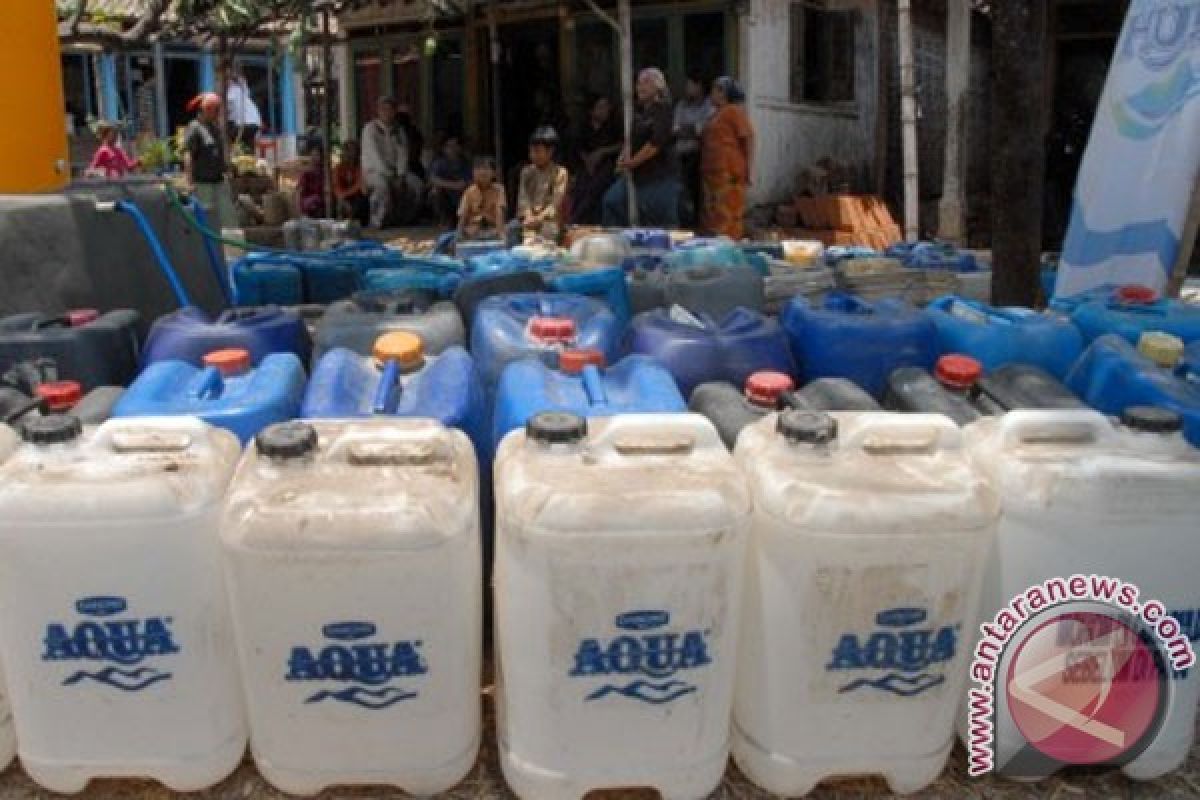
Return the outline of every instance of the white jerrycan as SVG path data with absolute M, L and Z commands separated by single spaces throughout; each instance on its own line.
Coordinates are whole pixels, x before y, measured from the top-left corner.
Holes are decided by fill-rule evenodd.
M 120 419 L 85 430 L 74 416 L 46 416 L 25 421 L 24 443 L 0 469 L 0 648 L 7 673 L 21 761 L 30 778 L 53 792 L 74 793 L 99 776 L 152 778 L 177 791 L 194 791 L 213 785 L 232 772 L 243 756 L 247 734 L 222 578 L 217 524 L 223 496 L 241 450 L 235 436 L 191 418 Z
M 246 452 L 231 486 L 221 532 L 251 731 L 251 748 L 258 770 L 273 785 L 291 794 L 313 794 L 331 785 L 390 784 L 422 796 L 444 791 L 459 783 L 474 763 L 479 743 L 482 621 L 481 556 L 477 465 L 467 436 L 425 418 L 349 421 L 296 421 L 264 429 Z
M 965 431 L 973 459 L 996 486 L 1003 508 L 996 542 L 987 564 L 980 620 L 989 621 L 1018 594 L 1049 579 L 1096 575 L 1117 579 L 1137 587 L 1141 603 L 1157 600 L 1179 621 L 1183 636 L 1196 643 L 1200 633 L 1200 453 L 1182 438 L 1178 416 L 1161 408 L 1131 407 L 1118 422 L 1092 411 L 1013 411 L 1004 416 L 981 420 Z M 1168 674 L 1165 715 L 1157 732 L 1147 731 L 1143 750 L 1121 767 L 1134 780 L 1151 780 L 1182 766 L 1192 748 L 1200 687 L 1196 666 L 1183 673 Z M 1007 692 L 997 690 L 997 763 L 1003 765 L 1024 743 L 1007 711 Z M 959 736 L 966 734 L 965 714 L 959 718 Z M 1003 659 L 997 672 L 1006 675 Z
M 6 769 L 16 755 L 16 741 L 7 694 L 7 687 L 4 677 L 3 665 L 0 661 L 0 770 Z M 10 457 L 18 445 L 19 439 L 16 433 L 8 426 L 0 424 L 0 467 Z
M 944 766 L 954 740 L 954 723 L 969 666 L 970 629 L 976 619 L 984 555 L 994 532 L 998 509 L 994 494 L 969 464 L 958 426 L 942 415 L 871 412 L 820 413 L 793 411 L 769 416 L 742 431 L 734 456 L 750 482 L 754 505 L 735 710 L 733 756 L 744 774 L 759 787 L 784 796 L 803 795 L 829 776 L 881 774 L 895 792 L 912 792 L 934 782 Z
M 633 787 L 655 788 L 666 798 L 702 798 L 718 785 L 726 767 L 749 502 L 745 485 L 711 423 L 694 414 L 639 414 L 587 420 L 570 414 L 545 413 L 505 438 L 496 458 L 495 632 L 498 734 L 502 768 L 511 789 L 524 800 L 580 798 L 590 790 Z

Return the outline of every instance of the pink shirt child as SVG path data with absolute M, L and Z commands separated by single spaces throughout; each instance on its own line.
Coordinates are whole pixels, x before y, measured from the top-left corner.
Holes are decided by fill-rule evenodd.
M 131 159 L 117 144 L 101 144 L 95 153 L 89 167 L 89 171 L 103 171 L 106 178 L 120 178 L 137 167 L 138 163 L 136 159 Z

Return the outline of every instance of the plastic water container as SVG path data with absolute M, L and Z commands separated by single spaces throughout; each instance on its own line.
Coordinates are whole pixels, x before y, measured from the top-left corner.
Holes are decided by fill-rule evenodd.
M 816 411 L 877 411 L 882 410 L 878 402 L 870 395 L 849 380 L 842 378 L 820 378 L 810 383 L 800 390 L 792 392 L 785 392 L 780 399 L 783 407 L 799 410 Z
M 850 380 L 877 398 L 883 397 L 888 377 L 901 366 L 932 367 L 938 354 L 937 331 L 932 321 L 915 308 L 901 301 L 885 299 L 871 303 L 843 292 L 831 292 L 819 306 L 799 297 L 794 299 L 785 307 L 781 317 L 802 377 L 806 382 L 825 377 L 842 377 Z
M 742 432 L 734 455 L 751 485 L 754 513 L 740 651 L 733 745 L 735 762 L 753 783 L 779 796 L 800 796 L 828 777 L 879 773 L 895 793 L 913 792 L 935 781 L 953 747 L 955 715 L 963 695 L 970 659 L 970 632 L 978 613 L 984 559 L 994 536 L 998 511 L 995 494 L 970 464 L 959 428 L 941 415 L 901 415 L 877 412 L 820 413 L 791 411 L 765 418 Z
M 703 415 L 714 425 L 726 447 L 732 450 L 741 431 L 747 426 L 775 410 L 784 394 L 788 393 L 795 387 L 791 377 L 782 372 L 756 372 L 747 378 L 744 388 L 740 388 L 731 383 L 715 382 L 701 384 L 692 392 L 688 407 L 690 411 Z
M 680 305 L 695 314 L 705 314 L 718 319 L 723 318 L 738 307 L 761 312 L 765 306 L 764 276 L 752 268 L 734 266 L 725 268 L 708 265 L 671 270 L 667 275 L 664 290 L 664 298 L 667 305 Z
M 297 251 L 319 251 L 358 238 L 361 234 L 361 227 L 357 221 L 347 221 L 339 220 L 302 218 L 284 221 L 282 229 L 286 249 Z
M 42 411 L 51 414 L 64 414 L 68 413 L 77 418 L 84 424 L 94 425 L 102 423 L 111 417 L 114 408 L 126 391 L 123 387 L 97 387 L 88 392 L 84 393 L 79 383 L 72 381 L 56 381 L 44 383 L 38 386 L 35 396 L 40 400 Z
M 1169 409 L 1183 417 L 1185 437 L 1194 445 L 1200 448 L 1200 386 L 1181 379 L 1171 370 L 1159 366 L 1119 335 L 1109 334 L 1099 337 L 1089 346 L 1066 378 L 1066 386 L 1091 407 L 1110 415 L 1118 416 L 1128 407 L 1146 405 Z
M 304 282 L 303 271 L 292 258 L 266 254 L 253 253 L 238 260 L 229 267 L 236 305 L 243 306 L 283 305 L 298 305 L 304 303 Z
M 673 251 L 666 256 L 665 261 L 669 272 L 698 267 L 710 267 L 718 269 L 727 269 L 745 267 L 750 267 L 761 273 L 761 268 L 756 268 L 747 255 L 738 245 L 728 238 L 697 238 L 678 243 Z
M 1062 383 L 1053 376 L 1039 368 L 1021 364 L 1009 364 L 979 378 L 972 396 L 972 402 L 985 413 L 994 414 L 1014 410 L 1053 409 L 1083 409 L 1087 406 Z
M 698 414 L 637 414 L 590 420 L 567 414 L 543 414 L 503 441 L 496 463 L 497 531 L 495 636 L 497 722 L 501 764 L 507 783 L 520 798 L 580 798 L 591 789 L 650 786 L 669 798 L 702 798 L 717 786 L 726 768 L 747 532 L 750 508 L 744 482 L 711 424 Z
M 626 277 L 632 313 L 636 315 L 648 311 L 664 307 L 666 303 L 666 292 L 667 272 L 660 265 L 648 260 L 640 261 L 627 271 Z
M 344 348 L 362 355 L 370 354 L 378 336 L 393 331 L 405 331 L 419 336 L 427 353 L 437 355 L 449 347 L 465 344 L 465 330 L 457 308 L 449 302 L 437 302 L 431 292 L 410 291 L 406 292 L 359 292 L 348 299 L 332 304 L 317 325 L 313 354 L 314 364 L 326 353 L 336 348 Z
M 510 362 L 527 357 L 541 358 L 550 366 L 557 366 L 558 354 L 567 349 L 599 349 L 608 363 L 616 362 L 621 350 L 621 332 L 611 311 L 595 299 L 569 294 L 530 294 L 492 296 L 479 304 L 471 336 L 471 352 L 486 386 L 494 387 L 504 367 Z
M 136 311 L 122 310 L 100 313 L 93 309 L 76 309 L 59 314 L 23 313 L 0 318 L 0 376 L 18 364 L 46 359 L 52 362 L 57 378 L 77 381 L 86 389 L 104 385 L 127 385 L 137 372 L 138 365 L 140 316 Z
M 624 269 L 619 267 L 578 271 L 565 268 L 554 273 L 548 279 L 549 285 L 554 291 L 591 297 L 605 304 L 613 313 L 619 329 L 624 330 L 633 315 Z
M 933 374 L 918 367 L 903 367 L 896 370 L 889 376 L 885 404 L 889 409 L 908 412 L 935 413 L 945 415 L 959 425 L 967 425 L 979 418 L 980 412 L 970 401 L 971 394 L 982 373 L 979 362 L 967 356 L 950 355 L 939 358 Z
M 619 232 L 629 243 L 631 247 L 645 249 L 670 250 L 672 246 L 672 241 L 669 232 L 663 229 L 641 228 L 625 228 Z
M 488 239 L 484 240 L 463 240 L 454 242 L 454 256 L 467 262 L 475 257 L 488 255 L 492 253 L 505 251 L 506 247 L 504 241 L 500 239 Z
M 479 305 L 487 298 L 507 294 L 543 293 L 548 289 L 543 273 L 535 271 L 520 271 L 518 272 L 490 274 L 470 279 L 462 284 L 454 291 L 452 299 L 459 312 L 469 337 Z
M 477 465 L 467 438 L 430 420 L 286 422 L 264 430 L 245 454 L 231 485 L 220 532 L 256 766 L 267 781 L 285 793 L 310 795 L 335 784 L 387 784 L 427 797 L 455 786 L 473 766 L 480 741 L 481 615 L 481 568 Z
M 113 409 L 113 417 L 166 416 L 193 415 L 213 425 L 232 431 L 244 443 L 269 424 L 294 418 L 299 411 L 305 387 L 305 370 L 299 360 L 290 353 L 268 355 L 257 367 L 252 366 L 246 350 L 226 349 L 207 354 L 203 368 L 178 361 L 159 362 L 148 367 L 134 382 Z
M 274 307 L 228 310 L 213 318 L 197 307 L 186 307 L 158 318 L 150 329 L 142 355 L 142 367 L 161 361 L 174 360 L 199 365 L 206 354 L 215 350 L 235 348 L 248 350 L 255 365 L 271 353 L 291 353 L 307 364 L 311 353 L 311 339 L 303 319 L 295 312 Z
M 777 322 L 755 311 L 740 308 L 719 319 L 703 314 L 697 315 L 677 306 L 639 314 L 632 323 L 629 338 L 629 351 L 654 357 L 674 376 L 681 392 L 688 397 L 699 384 L 710 382 L 727 382 L 741 387 L 752 373 L 765 370 L 793 374 L 795 369 L 785 333 Z
M 1200 516 L 1200 454 L 1177 434 L 1179 419 L 1166 411 L 1134 407 L 1121 425 L 1091 411 L 1013 411 L 1006 416 L 984 419 L 966 431 L 975 462 L 999 492 L 1004 513 L 988 567 L 980 619 L 987 620 L 1022 591 L 1052 578 L 1079 574 L 1115 577 L 1139 587 L 1142 600 L 1157 599 L 1192 632 L 1200 609 L 1200 586 L 1194 571 L 1200 560 L 1200 539 L 1196 535 L 1196 521 Z M 1150 780 L 1181 766 L 1192 749 L 1200 678 L 1194 667 L 1185 676 L 1174 674 L 1169 691 L 1169 705 L 1161 730 L 1145 751 L 1121 770 L 1135 780 Z M 999 702 L 996 741 L 1001 764 L 1021 742 L 1005 710 L 1007 692 L 995 692 Z
M 1183 358 L 1177 369 L 1177 373 L 1186 380 L 1193 383 L 1200 383 L 1200 340 L 1186 346 Z
M 933 269 L 966 273 L 978 271 L 979 266 L 973 254 L 962 251 L 950 244 L 939 242 L 919 242 L 912 245 L 907 255 L 902 258 L 906 266 L 919 269 Z M 884 254 L 896 258 L 890 247 Z
M 925 312 L 936 325 L 941 353 L 957 353 L 971 356 L 981 363 L 985 371 L 990 372 L 1004 365 L 1018 363 L 1039 367 L 1061 379 L 1082 352 L 1083 342 L 1078 329 L 1067 320 L 1017 307 L 996 308 L 957 296 L 945 296 L 930 303 Z
M 58 793 L 79 793 L 94 777 L 152 778 L 177 791 L 195 791 L 211 786 L 232 772 L 243 758 L 247 735 L 220 563 L 218 521 L 225 490 L 240 453 L 236 437 L 191 418 L 116 420 L 86 430 L 72 416 L 58 415 L 25 420 L 26 441 L 0 469 L 0 642 L 23 769 L 41 786 Z
M 1187 344 L 1200 338 L 1200 306 L 1173 299 L 1164 299 L 1151 289 L 1140 286 L 1124 286 L 1113 290 L 1106 299 L 1092 299 L 1079 305 L 1071 314 L 1071 320 L 1079 328 L 1086 345 L 1101 335 L 1111 333 L 1120 335 L 1134 345 L 1144 332 L 1154 331 L 1170 333 L 1182 339 Z
M 414 266 L 401 268 L 373 269 L 367 271 L 362 278 L 362 288 L 369 291 L 427 290 L 435 292 L 439 298 L 445 299 L 451 297 L 456 288 L 462 283 L 462 272 Z
M 303 258 L 302 274 L 303 276 L 305 301 L 309 303 L 329 304 L 345 298 L 362 288 L 387 288 L 366 286 L 361 266 L 353 261 L 326 257 Z
M 643 356 L 628 356 L 611 367 L 606 367 L 602 354 L 595 350 L 564 351 L 560 356 L 558 370 L 551 369 L 538 359 L 524 359 L 509 364 L 504 370 L 497 386 L 492 439 L 495 448 L 509 432 L 525 425 L 536 414 L 547 411 L 566 412 L 589 418 L 630 413 L 674 413 L 686 411 L 687 405 L 670 374 L 653 360 Z
M 333 349 L 317 363 L 307 387 L 299 416 L 307 418 L 351 418 L 375 416 L 420 417 L 435 419 L 447 426 L 464 430 L 478 446 L 486 443 L 484 393 L 472 358 L 462 347 L 453 346 L 436 355 L 424 355 L 420 338 L 406 332 L 397 332 L 380 337 L 371 356 L 362 356 L 345 349 Z
M 879 259 L 882 254 L 878 251 L 870 247 L 855 245 L 846 246 L 836 245 L 825 248 L 824 255 L 826 264 L 830 266 L 836 266 L 845 261 L 861 259 Z
M 15 757 L 17 748 L 15 734 L 7 694 L 7 688 L 4 678 L 3 666 L 0 662 L 0 769 L 6 769 Z M 10 427 L 0 424 L 0 469 L 16 449 L 19 441 L 17 435 Z M 16 391 L 5 387 L 0 387 L 0 422 L 7 422 L 4 413 L 7 395 Z

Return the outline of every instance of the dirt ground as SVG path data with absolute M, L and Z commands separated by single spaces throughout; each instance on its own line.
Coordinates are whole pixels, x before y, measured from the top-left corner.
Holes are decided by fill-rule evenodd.
M 939 780 L 927 790 L 909 797 L 942 800 L 1029 800 L 1036 797 L 1057 800 L 1104 798 L 1165 798 L 1169 800 L 1200 797 L 1200 746 L 1194 746 L 1184 768 L 1155 782 L 1137 783 L 1127 780 L 1119 772 L 1075 770 L 1038 784 L 1016 783 L 995 778 L 975 779 L 967 777 L 965 753 L 959 746 Z M 491 699 L 485 696 L 485 736 L 478 763 L 464 782 L 442 797 L 452 800 L 478 800 L 482 798 L 513 798 L 504 783 L 496 752 Z M 288 797 L 265 784 L 248 758 L 232 776 L 211 790 L 190 796 L 200 800 L 244 800 L 251 798 L 282 800 Z M 90 800 L 156 800 L 173 794 L 157 784 L 137 781 L 95 781 L 81 797 Z M 856 779 L 824 784 L 807 797 L 819 800 L 893 797 L 881 779 Z M 17 764 L 0 774 L 0 797 L 4 800 L 26 800 L 58 797 L 35 786 Z M 731 763 L 723 782 L 708 800 L 762 800 L 773 797 L 750 784 Z M 318 797 L 324 800 L 359 798 L 405 798 L 405 793 L 375 788 L 329 790 Z M 591 793 L 586 800 L 655 800 L 658 793 L 647 791 L 616 791 Z

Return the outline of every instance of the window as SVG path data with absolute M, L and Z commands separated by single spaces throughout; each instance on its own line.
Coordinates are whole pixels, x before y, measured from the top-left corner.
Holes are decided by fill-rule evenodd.
M 791 98 L 793 102 L 831 105 L 853 103 L 855 99 L 855 28 L 857 12 L 850 10 L 831 10 L 823 0 L 805 0 L 791 5 Z

